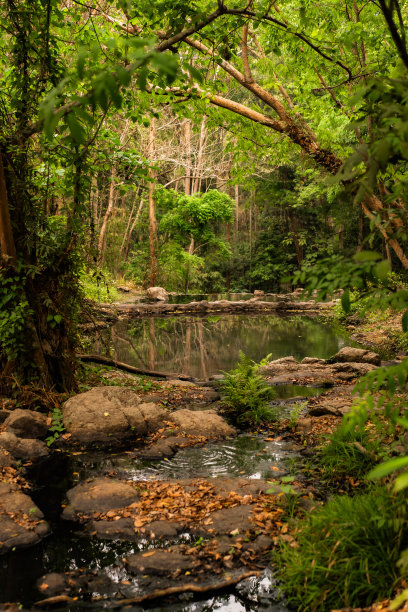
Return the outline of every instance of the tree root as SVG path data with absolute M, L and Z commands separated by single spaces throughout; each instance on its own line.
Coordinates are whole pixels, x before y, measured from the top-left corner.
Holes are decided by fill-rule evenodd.
M 237 584 L 247 578 L 254 576 L 259 576 L 260 571 L 253 570 L 245 572 L 228 580 L 224 580 L 218 583 L 201 586 L 193 583 L 189 583 L 157 590 L 137 597 L 123 599 L 109 603 L 109 610 L 127 605 L 142 603 L 142 602 L 161 598 L 171 595 L 180 594 L 185 592 L 204 593 L 221 590 Z M 46 607 L 64 603 L 72 603 L 76 600 L 67 595 L 58 595 L 41 600 L 34 603 L 35 607 Z
M 138 368 L 122 362 L 103 356 L 91 354 L 82 354 L 77 356 L 82 362 L 92 362 L 114 367 L 132 373 L 161 378 L 171 378 L 189 381 L 194 381 L 194 378 L 183 374 L 170 373 L 154 371 Z
M 34 606 L 39 607 L 46 607 L 56 605 L 63 603 L 74 603 L 75 600 L 71 597 L 67 595 L 58 595 L 41 600 L 34 603 Z
M 145 601 L 157 599 L 171 595 L 180 594 L 185 592 L 204 593 L 225 589 L 240 582 L 245 579 L 252 576 L 259 576 L 260 572 L 255 570 L 245 572 L 228 580 L 224 580 L 218 583 L 202 586 L 193 583 L 189 583 L 157 590 L 134 598 L 122 599 L 118 602 L 110 603 L 110 608 L 118 607 L 123 605 L 127 605 L 141 603 Z

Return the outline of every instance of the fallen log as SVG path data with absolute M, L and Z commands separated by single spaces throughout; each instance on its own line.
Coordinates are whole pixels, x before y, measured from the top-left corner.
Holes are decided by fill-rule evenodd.
M 91 354 L 82 354 L 77 356 L 82 362 L 92 362 L 114 367 L 131 373 L 160 378 L 166 378 L 190 381 L 194 382 L 194 378 L 184 374 L 180 374 L 156 371 L 149 370 L 138 368 L 128 364 L 103 356 Z

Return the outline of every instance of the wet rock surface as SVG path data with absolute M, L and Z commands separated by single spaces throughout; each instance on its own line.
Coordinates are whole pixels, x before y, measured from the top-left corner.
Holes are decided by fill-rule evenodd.
M 36 544 L 51 531 L 49 526 L 43 519 L 43 514 L 40 510 L 34 503 L 29 496 L 22 492 L 17 485 L 0 482 L 0 553 L 4 553 L 12 549 L 25 548 Z
M 194 559 L 176 550 L 159 550 L 149 552 L 132 555 L 126 558 L 126 563 L 131 573 L 142 574 L 167 575 L 177 571 L 183 572 L 192 569 L 196 563 Z
M 313 417 L 325 415 L 332 415 L 341 417 L 350 412 L 353 400 L 353 393 L 352 395 L 353 385 L 345 385 L 340 387 L 338 386 L 328 391 L 318 398 L 314 398 L 309 401 L 308 412 L 309 416 Z
M 47 436 L 48 428 L 48 424 L 47 417 L 41 413 L 26 409 L 14 409 L 9 415 L 4 422 L 4 426 L 6 431 L 14 434 L 19 437 L 24 438 L 42 439 Z
M 132 485 L 106 478 L 98 478 L 87 482 L 82 483 L 71 489 L 67 494 L 69 504 L 63 511 L 62 518 L 69 520 L 74 520 L 80 515 L 87 515 L 97 513 L 104 513 L 116 509 L 125 507 L 139 500 L 139 494 Z
M 300 363 L 292 356 L 282 358 L 271 362 L 259 369 L 270 384 L 286 384 L 290 383 L 303 384 L 332 384 L 346 382 L 367 373 L 380 365 L 380 357 L 376 353 L 351 347 L 345 347 L 329 360 L 306 357 Z M 347 357 L 354 357 L 357 361 L 346 361 Z
M 380 355 L 372 351 L 364 349 L 352 347 L 344 347 L 333 356 L 328 362 L 334 363 L 341 362 L 366 363 L 378 366 L 381 365 L 381 360 Z
M 168 420 L 174 424 L 182 433 L 189 435 L 197 435 L 204 436 L 208 438 L 219 438 L 231 436 L 235 434 L 236 430 L 232 427 L 220 416 L 213 410 L 192 411 L 185 409 L 174 411 L 168 416 Z
M 157 429 L 167 415 L 167 411 L 152 402 L 146 402 L 143 397 L 130 388 L 113 386 L 107 387 L 96 387 L 87 392 L 76 395 L 64 403 L 62 409 L 64 425 L 71 436 L 72 441 L 86 444 L 94 442 L 111 443 L 120 442 L 124 439 L 134 436 L 140 436 Z
M 0 433 L 0 449 L 7 451 L 16 459 L 27 460 L 33 460 L 42 458 L 49 455 L 49 451 L 45 443 L 39 440 L 28 438 L 19 438 L 13 433 L 7 431 Z

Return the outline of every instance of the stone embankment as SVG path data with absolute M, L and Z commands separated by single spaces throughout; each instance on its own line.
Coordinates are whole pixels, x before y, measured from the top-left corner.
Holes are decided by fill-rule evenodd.
M 288 313 L 292 314 L 301 313 L 316 313 L 320 311 L 331 309 L 336 303 L 335 301 L 326 302 L 304 301 L 297 301 L 289 297 L 282 296 L 275 301 L 263 301 L 256 297 L 245 301 L 231 301 L 225 300 L 211 301 L 203 300 L 186 304 L 172 304 L 164 302 L 148 303 L 131 303 L 97 304 L 96 309 L 97 313 L 109 318 L 122 315 L 140 316 L 190 314 L 221 314 L 252 313 L 256 314 L 269 313 Z

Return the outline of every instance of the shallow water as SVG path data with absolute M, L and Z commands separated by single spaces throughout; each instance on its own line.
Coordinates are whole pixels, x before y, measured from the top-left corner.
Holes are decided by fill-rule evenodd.
M 199 477 L 207 478 L 224 477 L 235 477 L 273 479 L 278 474 L 287 473 L 297 454 L 288 443 L 282 440 L 264 440 L 269 437 L 266 432 L 264 437 L 254 435 L 242 434 L 234 439 L 220 442 L 209 443 L 203 447 L 196 447 L 186 448 L 180 451 L 172 458 L 154 462 L 139 459 L 128 453 L 119 453 L 106 456 L 101 453 L 85 453 L 72 458 L 71 472 L 75 474 L 75 480 L 82 480 L 97 475 L 106 474 L 117 471 L 121 478 L 137 481 L 152 479 L 156 480 L 179 479 Z
M 235 477 L 272 479 L 277 476 L 297 471 L 297 450 L 285 442 L 275 439 L 267 441 L 268 436 L 267 432 L 262 436 L 248 434 L 239 436 L 235 440 L 209 444 L 201 448 L 189 448 L 182 450 L 171 459 L 154 462 L 141 461 L 133 452 L 121 453 L 86 452 L 67 457 L 58 453 L 37 471 L 38 489 L 32 497 L 53 527 L 53 534 L 33 549 L 12 552 L 0 558 L 0 601 L 20 601 L 28 607 L 42 597 L 35 588 L 35 581 L 47 572 L 64 572 L 81 568 L 97 570 L 112 579 L 119 590 L 123 590 L 122 580 L 130 581 L 129 592 L 122 594 L 128 598 L 137 591 L 137 579 L 128 575 L 121 561 L 123 556 L 151 546 L 151 541 L 130 542 L 104 541 L 82 537 L 78 526 L 71 528 L 58 518 L 66 491 L 80 481 L 98 475 L 110 475 L 133 480 L 164 479 L 180 479 L 192 477 Z M 94 342 L 93 350 L 112 355 L 122 361 L 150 369 L 182 372 L 203 379 L 235 366 L 240 350 L 257 362 L 271 352 L 271 359 L 292 355 L 298 359 L 308 356 L 327 358 L 351 341 L 314 318 L 298 317 L 224 315 L 209 317 L 124 318 Z M 280 601 L 273 575 L 267 570 L 257 579 L 253 578 L 214 597 L 200 598 L 185 594 L 177 599 L 150 605 L 126 607 L 137 612 L 142 610 L 188 612 L 254 612 L 259 609 L 274 612 L 289 612 Z M 320 393 L 321 389 L 290 385 L 277 387 L 277 398 L 302 398 Z M 71 612 L 89 607 L 90 603 L 80 599 L 75 604 L 63 605 L 53 609 Z M 93 605 L 92 610 L 110 609 L 108 597 Z M 276 409 L 286 416 L 292 408 L 286 404 L 280 405 L 276 399 Z
M 124 317 L 111 328 L 103 332 L 99 332 L 93 342 L 92 351 L 105 355 L 109 355 L 118 360 L 145 369 L 182 373 L 205 380 L 211 376 L 230 369 L 235 366 L 241 351 L 257 362 L 270 354 L 272 360 L 291 355 L 300 360 L 306 356 L 322 358 L 328 358 L 345 345 L 356 346 L 347 335 L 334 330 L 331 326 L 323 323 L 314 318 L 302 316 L 284 317 L 273 315 L 250 316 L 245 315 L 155 317 L 137 318 L 129 316 Z
M 38 475 L 39 484 L 47 482 L 52 484 L 32 497 L 43 510 L 53 526 L 53 534 L 37 546 L 25 551 L 16 551 L 0 558 L 0 601 L 19 601 L 28 606 L 42 597 L 35 588 L 36 581 L 45 574 L 51 572 L 65 572 L 82 568 L 99 571 L 113 580 L 116 591 L 120 591 L 127 598 L 137 594 L 137 578 L 128 574 L 121 560 L 124 555 L 132 554 L 151 546 L 152 541 L 127 542 L 100 540 L 81 536 L 79 526 L 71 527 L 58 519 L 57 513 L 66 489 L 87 478 L 109 474 L 132 480 L 165 479 L 180 479 L 199 476 L 204 477 L 237 477 L 270 479 L 285 474 L 294 469 L 297 453 L 284 441 L 265 441 L 268 436 L 266 431 L 263 436 L 247 434 L 239 436 L 233 440 L 209 444 L 204 447 L 183 449 L 171 459 L 154 462 L 142 461 L 129 453 L 108 454 L 100 452 L 89 452 L 58 457 L 44 467 Z M 158 606 L 134 606 L 125 608 L 133 611 L 150 610 L 157 612 L 205 612 L 209 611 L 232 612 L 267 610 L 274 612 L 287 612 L 287 608 L 280 602 L 274 576 L 267 570 L 258 578 L 253 578 L 213 597 L 198 599 L 187 594 L 168 602 L 164 601 Z M 75 612 L 83 609 L 87 602 L 80 597 L 76 604 L 63 605 L 52 609 L 62 611 Z M 93 605 L 92 610 L 109 609 L 109 597 Z M 129 581 L 131 585 L 124 590 L 121 580 Z

